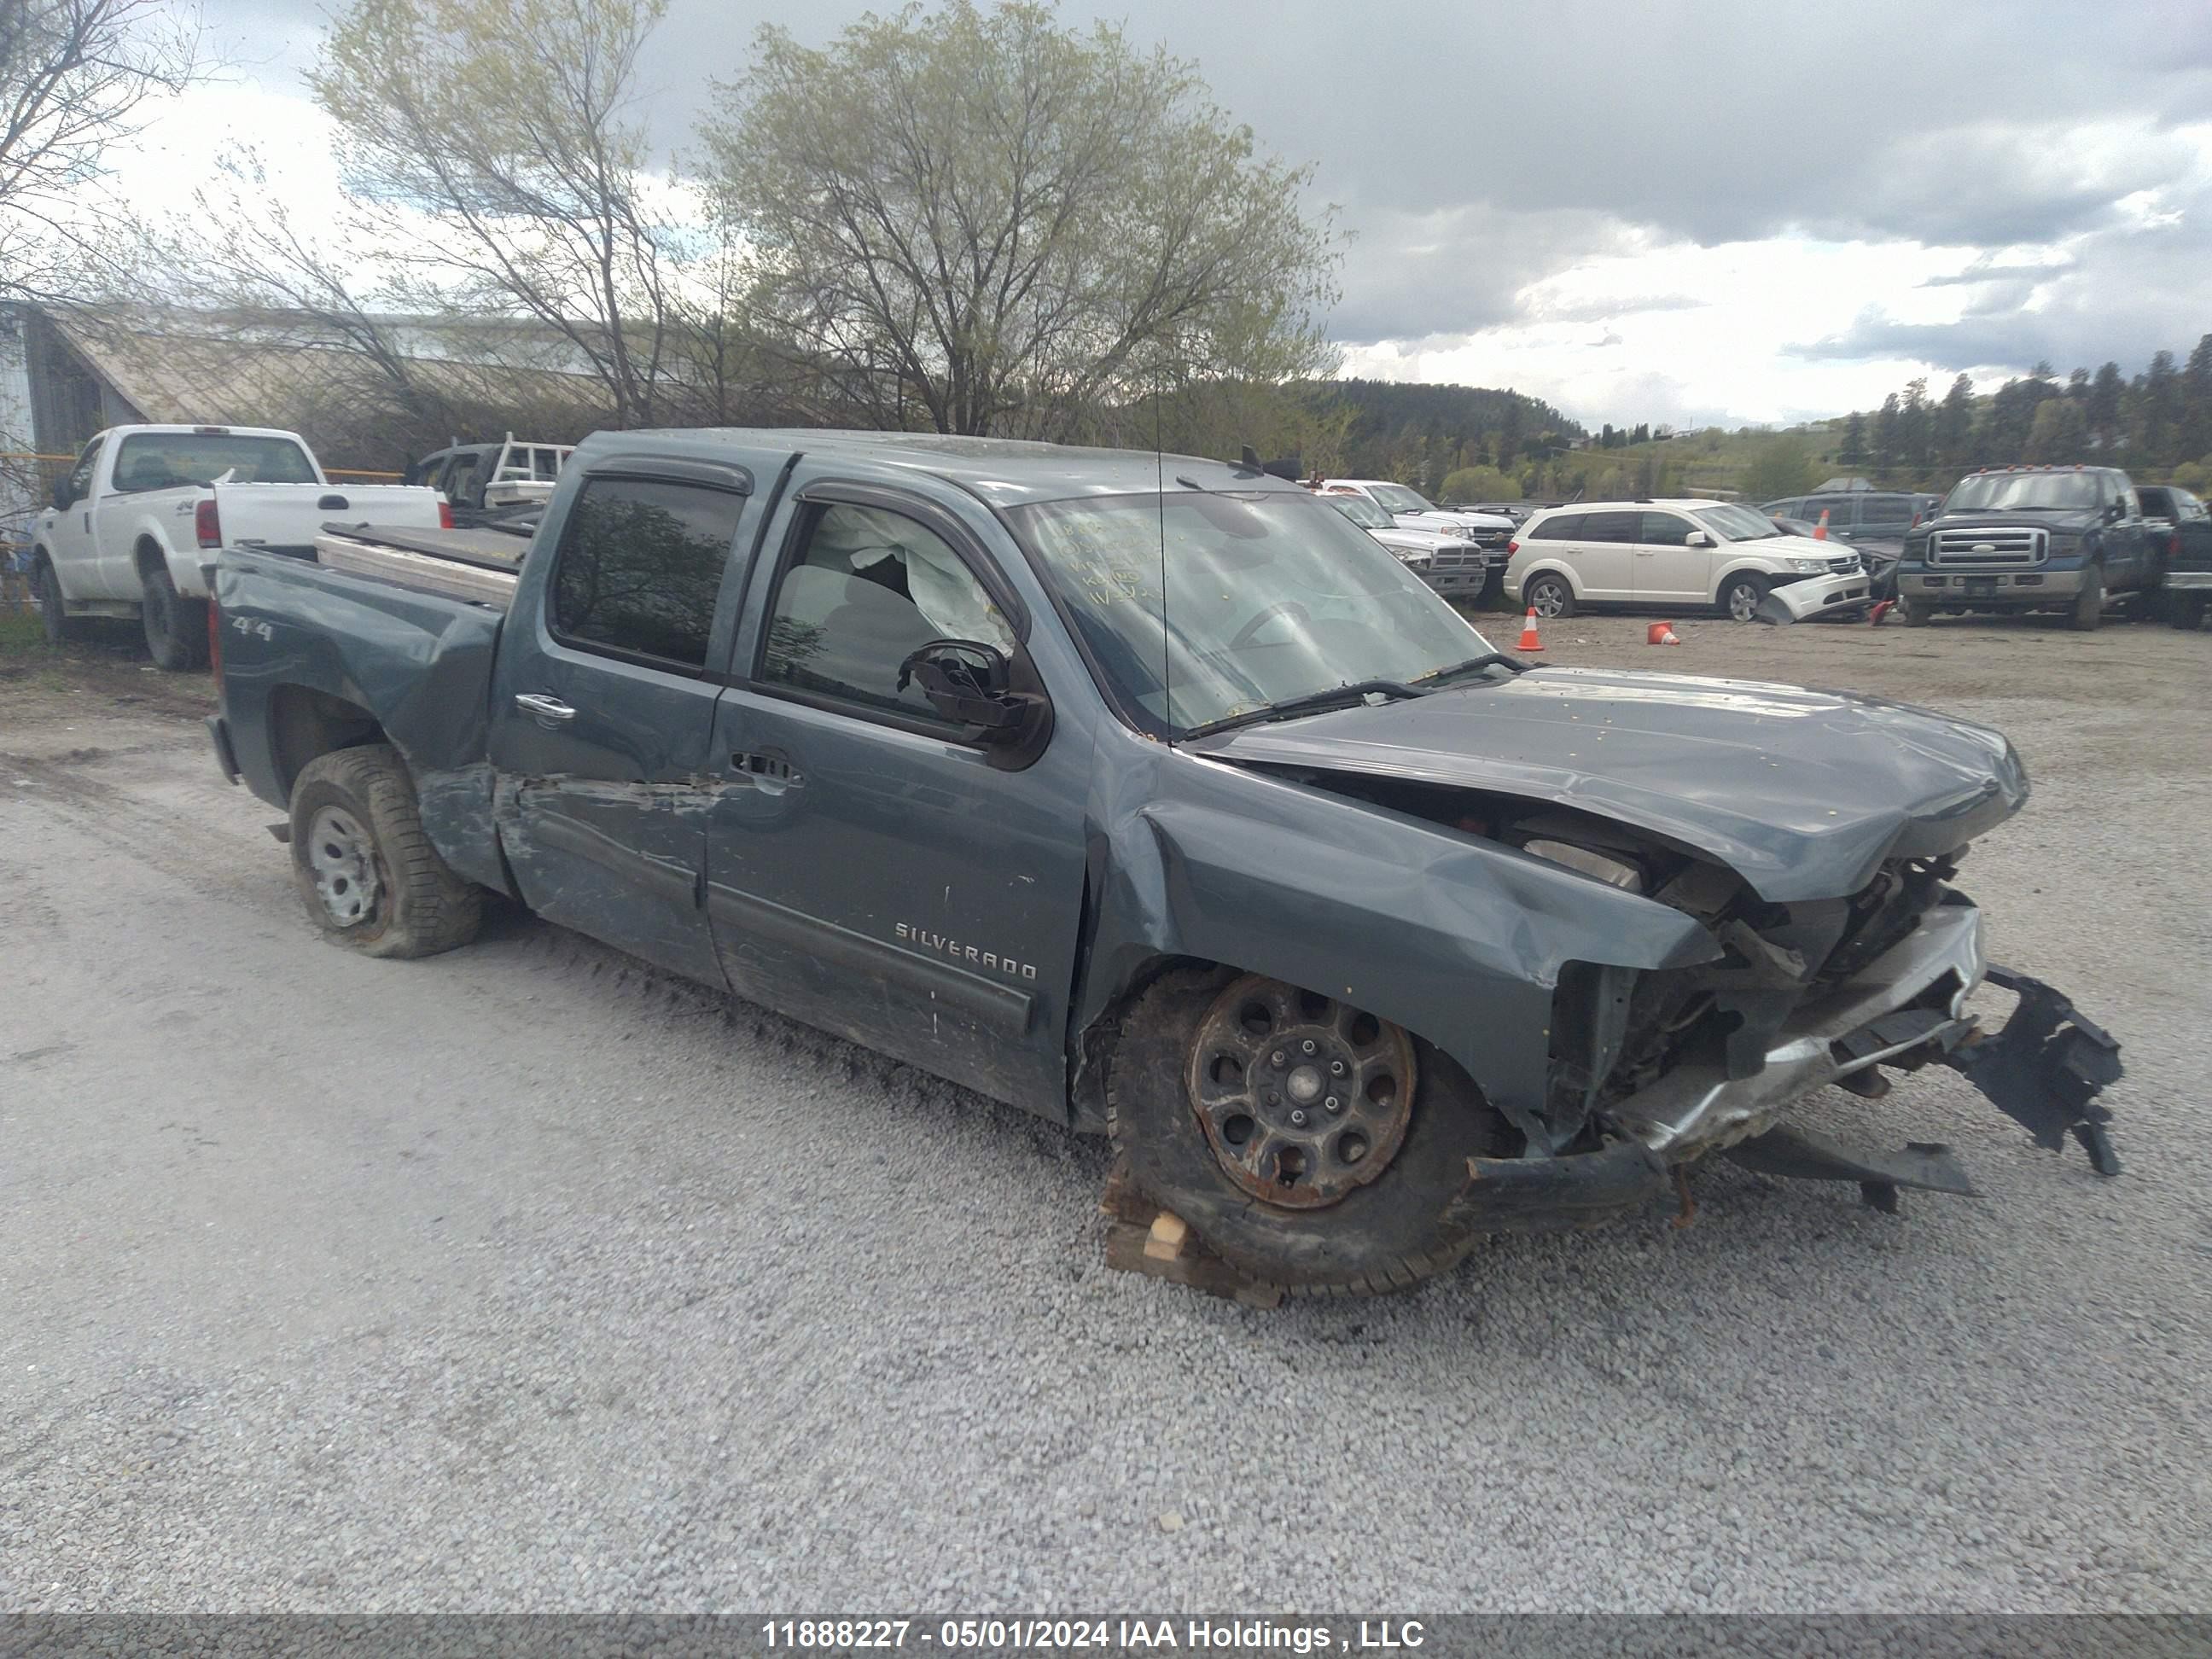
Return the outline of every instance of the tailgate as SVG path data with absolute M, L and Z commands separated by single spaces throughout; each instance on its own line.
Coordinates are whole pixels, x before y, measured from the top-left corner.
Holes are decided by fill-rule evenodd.
M 302 550 L 313 547 L 317 533 L 326 521 L 357 525 L 371 522 L 398 527 L 435 528 L 440 523 L 443 498 L 430 487 L 390 484 L 332 484 L 218 483 L 212 486 L 223 545 Z

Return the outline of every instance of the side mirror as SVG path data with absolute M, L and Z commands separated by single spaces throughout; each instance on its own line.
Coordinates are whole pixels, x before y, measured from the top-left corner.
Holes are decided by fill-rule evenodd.
M 52 488 L 51 499 L 53 508 L 57 511 L 65 511 L 73 504 L 75 498 L 70 478 L 65 476 L 56 480 Z
M 1714 545 L 1713 538 L 1705 531 L 1693 529 L 1688 532 L 1685 538 L 1685 546 L 1695 548 L 1709 548 Z
M 974 740 L 993 751 L 992 764 L 1012 770 L 1028 764 L 1041 752 L 1052 727 L 1051 708 L 1024 658 L 1018 662 L 994 645 L 974 641 L 939 637 L 910 653 L 901 663 L 896 689 L 904 690 L 909 684 L 918 684 L 935 710 L 946 720 L 976 729 Z

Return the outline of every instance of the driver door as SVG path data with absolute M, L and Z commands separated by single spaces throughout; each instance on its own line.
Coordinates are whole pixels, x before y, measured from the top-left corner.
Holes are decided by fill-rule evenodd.
M 97 436 L 87 444 L 65 477 L 73 497 L 68 507 L 55 509 L 45 532 L 47 550 L 71 600 L 108 596 L 97 568 L 96 544 L 93 530 L 93 502 L 89 492 L 105 439 Z
M 724 779 L 708 827 L 708 906 L 714 945 L 733 991 L 989 1096 L 1059 1118 L 1066 1113 L 1066 1030 L 1085 874 L 1081 804 L 1090 786 L 1087 740 L 1066 730 L 1019 769 L 938 714 L 910 670 L 912 653 L 934 639 L 980 640 L 1026 665 L 1027 616 L 985 542 L 990 532 L 903 489 L 805 474 L 769 535 L 782 553 L 757 582 L 727 690 L 717 708 L 712 753 Z
M 1693 525 L 1679 512 L 1646 509 L 1641 513 L 1634 562 L 1636 597 L 1639 603 L 1679 604 L 1709 601 L 1712 592 L 1711 565 L 1713 548 L 1687 544 Z

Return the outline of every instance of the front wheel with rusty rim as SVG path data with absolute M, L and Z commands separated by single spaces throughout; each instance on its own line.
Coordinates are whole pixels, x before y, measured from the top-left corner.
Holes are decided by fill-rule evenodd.
M 1196 969 L 1170 971 L 1145 989 L 1122 1022 L 1107 1076 L 1109 1129 L 1139 1191 L 1185 1220 L 1211 1249 L 1255 1279 L 1302 1292 L 1377 1292 L 1405 1288 L 1455 1263 L 1480 1237 L 1452 1207 L 1468 1181 L 1468 1158 L 1513 1156 L 1518 1139 L 1455 1061 L 1407 1032 L 1340 1000 L 1260 976 Z
M 394 749 L 374 744 L 338 750 L 314 758 L 301 769 L 292 790 L 290 836 L 295 879 L 303 903 L 327 939 L 366 955 L 391 957 L 422 957 L 455 948 L 473 938 L 480 923 L 482 889 L 454 872 L 433 848 L 422 826 L 410 777 Z

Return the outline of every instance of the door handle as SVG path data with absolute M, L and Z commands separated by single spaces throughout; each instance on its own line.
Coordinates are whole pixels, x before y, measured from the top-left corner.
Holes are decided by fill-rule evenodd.
M 769 793 L 781 793 L 783 788 L 802 787 L 805 777 L 786 759 L 779 755 L 733 750 L 730 763 L 738 782 L 760 787 Z
M 514 701 L 517 708 L 532 715 L 540 726 L 548 729 L 554 729 L 572 720 L 577 713 L 575 708 L 556 697 L 544 694 L 526 693 L 516 695 Z

